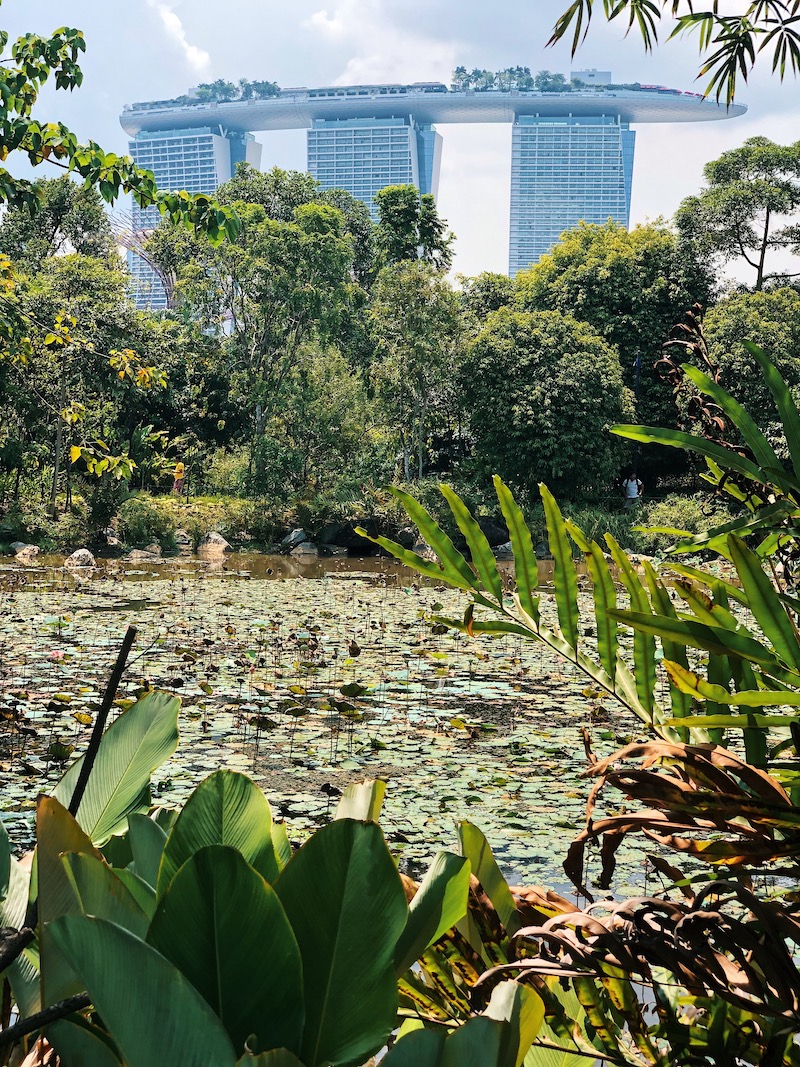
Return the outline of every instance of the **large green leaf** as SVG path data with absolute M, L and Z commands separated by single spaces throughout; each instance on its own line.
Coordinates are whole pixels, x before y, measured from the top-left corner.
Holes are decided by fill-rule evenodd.
M 668 591 L 649 562 L 645 560 L 643 568 L 654 612 L 677 619 L 677 615 Z M 689 714 L 691 710 L 691 698 L 671 682 L 671 701 L 673 717 L 679 718 Z M 681 664 L 688 669 L 688 659 L 685 646 L 664 639 L 662 643 L 665 658 Z M 689 740 L 688 732 L 684 731 L 679 737 L 684 742 Z
M 8 835 L 2 820 L 0 820 L 0 900 L 4 899 L 7 893 L 9 885 L 11 866 L 11 848 Z
M 152 948 L 127 931 L 105 920 L 79 915 L 66 915 L 52 924 L 52 935 L 62 951 L 71 961 L 127 1067 L 153 1067 L 157 1064 L 179 1064 L 183 1067 L 233 1067 L 237 1056 L 222 1025 L 204 999 L 172 964 Z
M 237 1061 L 236 1067 L 305 1067 L 294 1054 L 285 1049 L 277 1049 L 254 1056 L 247 1054 Z
M 60 858 L 79 909 L 83 914 L 95 916 L 113 922 L 141 938 L 145 938 L 149 922 L 149 916 L 116 873 L 101 860 L 86 854 L 68 853 Z
M 378 825 L 350 820 L 336 820 L 315 833 L 294 855 L 277 880 L 276 888 L 297 939 L 303 963 L 306 1022 L 301 1059 L 310 1067 L 364 1062 L 382 1046 L 394 1026 L 397 1003 L 397 993 L 393 959 L 395 946 L 408 918 L 402 883 Z
M 637 425 L 618 425 L 610 426 L 611 432 L 623 437 L 640 442 L 665 445 L 700 454 L 717 463 L 722 470 L 734 470 L 760 485 L 763 481 L 763 473 L 757 465 L 744 458 L 734 451 L 700 437 L 678 430 Z
M 761 630 L 781 660 L 800 671 L 800 646 L 795 629 L 770 580 L 765 573 L 761 562 L 755 554 L 749 550 L 742 540 L 734 535 L 730 535 L 729 542 L 731 556 L 748 602 L 749 607 Z
M 79 1015 L 74 1015 L 49 1025 L 44 1032 L 46 1038 L 54 1047 L 65 1065 L 80 1067 L 120 1067 L 120 1058 L 107 1035 Z
M 788 386 L 773 363 L 761 347 L 746 339 L 743 343 L 747 350 L 757 361 L 777 406 L 792 462 L 794 472 L 800 475 L 800 415 Z
M 539 598 L 533 594 L 538 587 L 538 565 L 529 528 L 525 522 L 524 517 L 509 488 L 498 475 L 494 475 L 493 480 L 503 516 L 508 528 L 513 551 L 515 571 L 516 593 L 523 611 L 537 623 L 539 618 Z
M 395 966 L 398 974 L 402 974 L 415 963 L 422 953 L 449 929 L 462 919 L 466 912 L 471 870 L 469 861 L 465 857 L 442 851 L 437 854 L 410 904 L 408 920 L 395 949 Z
M 652 719 L 655 715 L 655 692 L 657 681 L 657 667 L 655 655 L 655 642 L 650 634 L 638 627 L 634 632 L 634 673 L 638 698 Z M 639 577 L 626 554 L 611 534 L 607 532 L 605 539 L 624 585 L 628 591 L 632 610 L 642 614 L 649 612 L 651 607 L 647 594 Z
M 449 583 L 466 590 L 476 590 L 478 586 L 476 577 L 462 553 L 458 551 L 450 538 L 421 504 L 411 495 L 396 487 L 391 487 L 389 491 L 401 501 L 409 516 L 418 528 L 422 537 L 437 555 L 446 579 Z
M 104 735 L 77 814 L 77 821 L 95 843 L 101 844 L 125 826 L 129 813 L 149 808 L 149 785 L 152 772 L 173 754 L 178 744 L 177 720 L 179 707 L 179 699 L 167 693 L 155 692 L 143 697 L 115 720 Z M 57 786 L 53 794 L 65 807 L 69 807 L 83 761 L 82 756 L 68 770 Z
M 2 973 L 9 980 L 14 1000 L 22 1017 L 27 1017 L 41 1008 L 40 983 L 38 965 L 38 953 L 32 945 Z M 19 861 L 11 857 L 9 869 L 9 881 L 6 894 L 0 903 L 0 927 L 19 929 L 24 926 L 28 904 L 31 878 L 30 870 L 25 868 Z
M 539 488 L 544 508 L 550 548 L 554 561 L 554 589 L 560 628 L 564 637 L 571 646 L 577 648 L 579 637 L 579 616 L 577 599 L 578 593 L 577 574 L 565 528 L 564 520 L 556 501 L 545 485 L 540 483 Z
M 133 857 L 135 873 L 155 889 L 158 873 L 167 837 L 165 831 L 150 817 L 139 813 L 133 813 L 128 817 L 129 837 Z
M 581 529 L 574 522 L 567 520 L 564 526 L 579 548 L 583 552 L 592 585 L 598 648 L 598 652 L 602 666 L 611 679 L 615 678 L 617 667 L 618 641 L 618 627 L 610 613 L 616 606 L 616 588 L 608 564 L 600 547 L 595 541 L 590 542 Z
M 192 793 L 178 817 L 168 837 L 158 874 L 157 891 L 160 897 L 181 866 L 195 853 L 207 845 L 218 844 L 233 846 L 271 885 L 276 880 L 279 869 L 272 838 L 272 813 L 266 797 L 247 776 L 230 770 L 219 770 L 210 775 Z
M 299 1052 L 304 1018 L 302 967 L 298 945 L 279 899 L 269 884 L 232 848 L 215 844 L 199 850 L 179 869 L 159 903 L 146 940 L 177 967 L 205 999 L 223 1023 L 237 1052 L 243 1052 L 249 1035 L 254 1035 L 247 1046 L 254 1052 L 284 1047 Z
M 370 822 L 379 823 L 381 810 L 386 790 L 386 782 L 380 779 L 366 781 L 362 783 L 352 783 L 345 788 L 337 806 L 335 818 L 340 819 L 347 818 Z
M 498 1058 L 498 1067 L 520 1067 L 540 1028 L 544 1018 L 544 1005 L 542 1000 L 532 988 L 521 985 L 514 981 L 504 981 L 493 989 L 489 1004 L 484 1013 L 487 1018 L 493 1019 L 504 1024 L 501 1036 L 500 1052 Z
M 741 434 L 743 439 L 753 454 L 755 462 L 763 468 L 780 468 L 780 462 L 765 436 L 745 409 L 733 396 L 697 367 L 685 363 L 682 367 L 684 373 L 704 394 L 708 396 L 721 408 Z
M 486 537 L 480 527 L 459 496 L 448 485 L 440 485 L 440 490 L 449 504 L 455 520 L 465 539 L 470 552 L 472 561 L 485 590 L 490 593 L 498 603 L 502 605 L 502 582 L 497 567 L 496 561 Z
M 458 824 L 458 837 L 462 855 L 469 859 L 472 873 L 478 879 L 496 911 L 508 935 L 513 935 L 521 927 L 521 920 L 508 885 L 500 871 L 488 842 L 482 832 L 470 822 L 464 820 Z

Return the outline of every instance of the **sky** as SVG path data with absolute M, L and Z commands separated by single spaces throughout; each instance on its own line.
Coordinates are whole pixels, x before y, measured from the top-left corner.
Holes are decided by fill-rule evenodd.
M 586 42 L 573 62 L 566 44 L 545 48 L 552 26 L 569 0 L 224 0 L 4 0 L 0 23 L 14 37 L 27 32 L 47 33 L 65 24 L 85 31 L 84 86 L 70 94 L 49 89 L 43 94 L 40 119 L 65 121 L 82 139 L 93 139 L 107 151 L 127 152 L 127 139 L 118 121 L 124 103 L 176 96 L 201 81 L 276 80 L 282 87 L 448 79 L 455 65 L 496 69 L 519 65 L 562 72 L 593 67 L 612 71 L 616 82 L 638 81 L 697 91 L 698 54 L 694 38 L 668 42 L 647 55 L 638 36 L 625 37 L 623 24 L 595 19 Z M 736 98 L 750 108 L 744 117 L 711 123 L 638 125 L 631 224 L 671 216 L 683 198 L 701 189 L 703 164 L 754 135 L 765 135 L 782 144 L 797 140 L 800 84 L 790 79 L 781 86 L 764 61 Z M 439 210 L 457 236 L 455 270 L 465 274 L 507 270 L 511 125 L 440 125 L 444 141 Z M 305 169 L 305 131 L 257 134 L 263 145 L 262 166 Z

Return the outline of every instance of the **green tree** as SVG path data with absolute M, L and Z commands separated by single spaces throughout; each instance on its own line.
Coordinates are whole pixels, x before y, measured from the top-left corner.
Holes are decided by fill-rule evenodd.
M 469 411 L 476 455 L 483 466 L 523 490 L 532 491 L 541 480 L 565 497 L 597 496 L 607 489 L 618 475 L 623 452 L 608 432 L 609 425 L 628 417 L 632 409 L 630 392 L 625 388 L 617 350 L 594 329 L 570 315 L 554 311 L 527 312 L 505 308 L 493 314 L 468 350 L 458 381 Z
M 410 477 L 411 454 L 416 453 L 417 477 L 424 474 L 428 437 L 435 428 L 445 433 L 455 405 L 453 393 L 454 373 L 460 350 L 461 337 L 458 298 L 446 280 L 428 262 L 407 261 L 390 265 L 381 271 L 375 283 L 369 319 L 376 357 L 371 370 L 373 384 L 382 407 L 384 420 L 396 435 L 402 453 L 406 480 Z
M 603 15 L 608 21 L 621 18 L 627 21 L 628 29 L 638 28 L 648 52 L 657 44 L 659 24 L 666 16 L 670 37 L 698 33 L 701 62 L 698 78 L 710 74 L 705 91 L 707 95 L 714 93 L 719 100 L 723 93 L 728 104 L 734 99 L 739 75 L 745 81 L 762 53 L 771 60 L 772 69 L 782 81 L 788 71 L 796 74 L 800 69 L 800 33 L 798 27 L 800 0 L 738 0 L 733 4 L 719 0 L 711 0 L 702 11 L 696 10 L 695 0 L 603 0 Z M 556 44 L 572 30 L 572 56 L 587 36 L 594 7 L 594 0 L 573 0 L 557 21 L 548 44 Z
M 637 419 L 648 424 L 675 425 L 675 412 L 671 387 L 660 379 L 653 366 L 673 325 L 681 320 L 686 310 L 697 302 L 707 306 L 713 296 L 712 273 L 692 245 L 685 243 L 662 222 L 637 226 L 630 233 L 623 225 L 610 221 L 603 226 L 584 223 L 565 233 L 549 255 L 543 257 L 539 264 L 517 275 L 517 306 L 525 310 L 552 310 L 570 314 L 585 322 L 618 348 L 625 384 L 634 392 L 638 383 Z M 645 461 L 645 473 L 650 478 L 659 470 L 675 468 L 675 456 L 649 449 Z
M 515 282 L 507 275 L 487 271 L 473 277 L 457 276 L 461 286 L 460 299 L 462 308 L 467 316 L 473 321 L 476 329 L 480 329 L 489 314 L 513 303 L 515 294 Z
M 0 251 L 28 271 L 36 270 L 46 257 L 72 252 L 97 258 L 108 258 L 114 250 L 113 238 L 108 218 L 96 189 L 82 187 L 66 176 L 54 179 L 38 179 L 32 186 L 40 206 L 33 214 L 27 207 L 13 207 L 6 211 L 0 222 Z
M 697 246 L 699 254 L 713 256 L 723 263 L 742 259 L 756 272 L 754 287 L 758 291 L 771 282 L 800 276 L 800 270 L 793 272 L 769 268 L 769 258 L 774 252 L 800 251 L 800 142 L 781 147 L 763 136 L 749 139 L 739 148 L 725 152 L 720 158 L 707 164 L 704 170 L 707 186 L 698 196 L 685 199 L 677 212 L 676 222 L 681 233 Z
M 377 193 L 375 200 L 378 207 L 378 222 L 375 237 L 379 261 L 384 265 L 419 259 L 431 264 L 439 271 L 448 271 L 452 261 L 451 245 L 454 239 L 452 233 L 446 232 L 446 224 L 438 215 L 434 198 L 431 194 L 422 194 L 412 185 L 395 185 L 385 187 Z

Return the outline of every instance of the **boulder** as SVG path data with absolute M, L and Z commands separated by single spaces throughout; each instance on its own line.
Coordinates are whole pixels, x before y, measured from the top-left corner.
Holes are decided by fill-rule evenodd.
M 489 543 L 490 547 L 503 546 L 508 543 L 509 535 L 506 527 L 489 518 L 478 518 L 476 522 Z
M 306 532 L 301 528 L 296 528 L 286 535 L 281 542 L 281 547 L 285 552 L 290 552 L 296 547 L 303 543 L 310 542 L 310 538 Z
M 340 542 L 340 536 L 345 532 L 345 528 L 341 523 L 335 522 L 326 523 L 317 536 L 317 543 L 321 545 L 338 545 Z
M 33 558 L 39 554 L 40 550 L 38 546 L 32 544 L 15 541 L 10 546 L 16 557 L 23 557 L 27 559 Z
M 161 544 L 154 542 L 144 547 L 146 548 L 143 550 L 153 556 L 161 557 L 162 553 Z
M 68 568 L 88 568 L 97 566 L 95 558 L 88 549 L 82 548 L 72 553 L 64 562 L 64 566 Z
M 142 550 L 134 549 L 127 555 L 126 559 L 128 562 L 143 563 L 155 563 L 160 564 L 165 562 L 160 553 L 156 554 L 151 552 L 147 549 Z
M 535 545 L 535 553 L 537 560 L 549 560 L 553 558 L 547 542 L 541 541 Z
M 492 549 L 493 554 L 497 560 L 513 560 L 513 547 L 511 541 L 507 541 L 499 545 L 495 545 Z
M 335 544 L 327 544 L 320 546 L 320 554 L 331 557 L 347 557 L 349 554 L 348 549 L 343 546 Z
M 423 540 L 418 540 L 413 546 L 413 551 L 424 559 L 433 562 L 438 562 L 438 558 L 436 554 L 429 544 Z
M 356 532 L 356 527 L 362 527 L 369 536 L 377 536 L 379 531 L 377 521 L 369 519 L 350 521 L 340 524 L 340 528 L 335 539 L 335 543 L 362 555 L 372 554 L 375 550 L 375 546 Z
M 416 542 L 418 536 L 416 530 L 412 527 L 407 527 L 398 531 L 395 539 L 403 548 L 412 549 Z
M 231 551 L 231 546 L 218 532 L 213 531 L 206 534 L 200 542 L 198 548 L 199 552 L 218 553 L 222 553 Z
M 184 547 L 191 546 L 191 537 L 187 531 L 183 529 L 179 529 L 174 532 L 173 536 L 176 545 L 179 547 Z
M 296 558 L 307 557 L 315 557 L 319 556 L 319 550 L 316 545 L 307 541 L 305 541 L 298 544 L 290 550 L 290 555 Z

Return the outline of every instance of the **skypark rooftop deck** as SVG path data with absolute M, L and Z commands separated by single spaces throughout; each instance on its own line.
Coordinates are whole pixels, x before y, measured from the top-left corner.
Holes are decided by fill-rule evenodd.
M 519 116 L 612 115 L 627 123 L 710 121 L 741 116 L 747 108 L 739 103 L 727 108 L 697 94 L 661 87 L 642 87 L 638 89 L 615 89 L 607 87 L 585 87 L 562 93 L 518 90 L 452 91 L 440 83 L 419 83 L 410 85 L 391 85 L 285 89 L 277 97 L 221 102 L 207 102 L 191 100 L 142 102 L 126 107 L 120 119 L 124 130 L 132 136 L 142 131 L 214 126 L 237 131 L 266 131 L 311 128 L 315 120 L 394 117 L 412 113 L 418 123 L 514 123 Z

